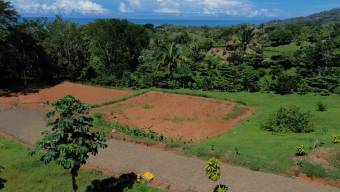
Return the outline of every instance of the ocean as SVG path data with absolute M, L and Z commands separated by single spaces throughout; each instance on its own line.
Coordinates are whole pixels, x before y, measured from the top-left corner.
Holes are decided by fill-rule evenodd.
M 214 20 L 208 19 L 210 20 L 197 19 L 193 20 L 181 19 L 126 19 L 129 21 L 133 23 L 142 25 L 147 24 L 152 24 L 156 26 L 167 25 L 189 26 L 205 26 L 218 27 L 238 25 L 248 23 L 246 24 L 251 24 L 258 25 L 266 22 L 269 20 L 225 20 L 219 19 Z M 83 25 L 93 22 L 99 18 L 62 18 L 65 20 L 74 22 L 78 24 Z M 28 17 L 23 18 L 26 19 L 36 19 L 38 18 Z M 54 18 L 49 16 L 48 21 L 52 21 Z

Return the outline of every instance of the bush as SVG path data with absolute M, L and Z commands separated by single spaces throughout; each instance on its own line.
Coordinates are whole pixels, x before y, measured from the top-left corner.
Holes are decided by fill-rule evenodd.
M 301 144 L 300 144 L 296 146 L 296 156 L 303 156 L 307 154 L 306 148 L 305 145 Z
M 221 163 L 218 159 L 214 158 L 209 159 L 206 163 L 205 170 L 205 171 L 208 178 L 213 181 L 218 181 L 220 179 L 221 175 L 221 169 L 220 165 Z
M 301 112 L 299 108 L 292 106 L 293 107 L 286 108 L 282 107 L 264 124 L 263 129 L 268 131 L 275 132 L 288 132 L 301 133 L 312 132 L 313 128 L 311 122 L 311 116 L 310 112 Z
M 336 135 L 332 137 L 332 142 L 333 144 L 337 144 L 340 143 L 340 135 Z
M 317 105 L 317 111 L 322 112 L 326 111 L 327 110 L 327 106 L 321 102 L 318 102 Z
M 223 185 L 219 185 L 215 187 L 214 192 L 228 192 L 229 190 L 229 188 L 227 186 Z

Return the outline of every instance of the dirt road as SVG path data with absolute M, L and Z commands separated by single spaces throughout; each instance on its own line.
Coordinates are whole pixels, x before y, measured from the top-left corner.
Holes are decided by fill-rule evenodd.
M 96 157 L 92 157 L 89 161 L 89 165 L 117 173 L 153 171 L 158 179 L 168 184 L 172 188 L 202 192 L 212 191 L 214 184 L 207 179 L 204 174 L 204 162 L 198 159 L 181 156 L 158 149 L 115 140 L 111 140 L 108 144 L 108 148 L 100 152 Z M 339 192 L 340 189 L 326 186 L 320 186 L 303 182 L 303 181 L 276 175 L 252 171 L 245 168 L 236 167 L 225 164 L 222 167 L 222 182 L 228 184 L 234 192 Z M 45 125 L 44 114 L 40 112 L 32 110 L 10 109 L 0 110 L 0 130 L 16 137 L 25 143 L 29 144 L 33 144 L 40 136 L 41 131 L 46 130 Z

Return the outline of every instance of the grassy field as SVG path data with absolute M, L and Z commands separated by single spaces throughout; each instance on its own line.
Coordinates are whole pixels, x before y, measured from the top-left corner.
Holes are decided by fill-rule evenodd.
M 296 51 L 300 49 L 300 46 L 297 45 L 296 42 L 294 42 L 287 45 L 283 45 L 275 47 L 266 47 L 264 50 L 264 57 L 270 59 L 272 56 L 277 55 L 289 56 L 293 56 L 293 55 Z M 306 43 L 305 45 L 307 45 Z
M 65 192 L 71 191 L 71 179 L 68 171 L 66 171 L 59 167 L 53 164 L 45 165 L 41 162 L 37 156 L 32 156 L 28 155 L 29 149 L 15 142 L 0 138 L 0 152 L 1 156 L 0 161 L 0 165 L 4 167 L 4 169 L 0 174 L 0 191 L 9 192 Z M 78 179 L 80 189 L 78 190 L 81 192 L 92 192 L 115 191 L 127 185 L 116 179 L 108 177 L 97 171 L 91 170 L 87 170 L 81 169 Z M 132 189 L 126 190 L 126 192 L 162 192 L 162 190 L 152 189 L 143 184 L 135 184 Z
M 290 175 L 298 174 L 294 168 L 296 164 L 295 150 L 295 146 L 299 144 L 303 144 L 309 147 L 318 140 L 324 143 L 322 147 L 340 149 L 340 145 L 332 144 L 331 137 L 336 134 L 340 134 L 340 95 L 323 96 L 315 95 L 295 95 L 297 94 L 283 96 L 275 94 L 263 93 L 236 93 L 214 92 L 209 92 L 185 90 L 162 90 L 162 91 L 201 96 L 234 101 L 247 104 L 253 106 L 256 110 L 253 116 L 232 130 L 218 137 L 206 140 L 198 144 L 190 145 L 185 147 L 185 153 L 205 158 L 212 156 L 216 156 L 227 162 L 236 164 L 248 167 L 254 170 Z M 298 106 L 304 111 L 311 111 L 313 118 L 313 123 L 316 131 L 310 133 L 294 133 L 274 134 L 262 130 L 261 127 L 271 114 L 275 113 L 280 107 L 293 105 Z M 327 105 L 327 111 L 323 112 L 316 112 L 316 106 L 319 101 Z M 340 172 L 340 166 L 338 170 L 332 171 L 322 175 L 325 177 L 336 178 L 340 178 L 339 174 L 333 172 Z

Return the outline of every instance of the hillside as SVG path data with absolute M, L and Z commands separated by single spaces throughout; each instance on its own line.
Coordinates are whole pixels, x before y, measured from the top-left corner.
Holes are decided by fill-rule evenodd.
M 340 8 L 337 8 L 317 13 L 304 17 L 300 17 L 292 18 L 284 20 L 275 20 L 270 22 L 270 24 L 281 24 L 292 23 L 311 22 L 316 22 L 322 24 L 326 24 L 336 22 L 340 22 Z

